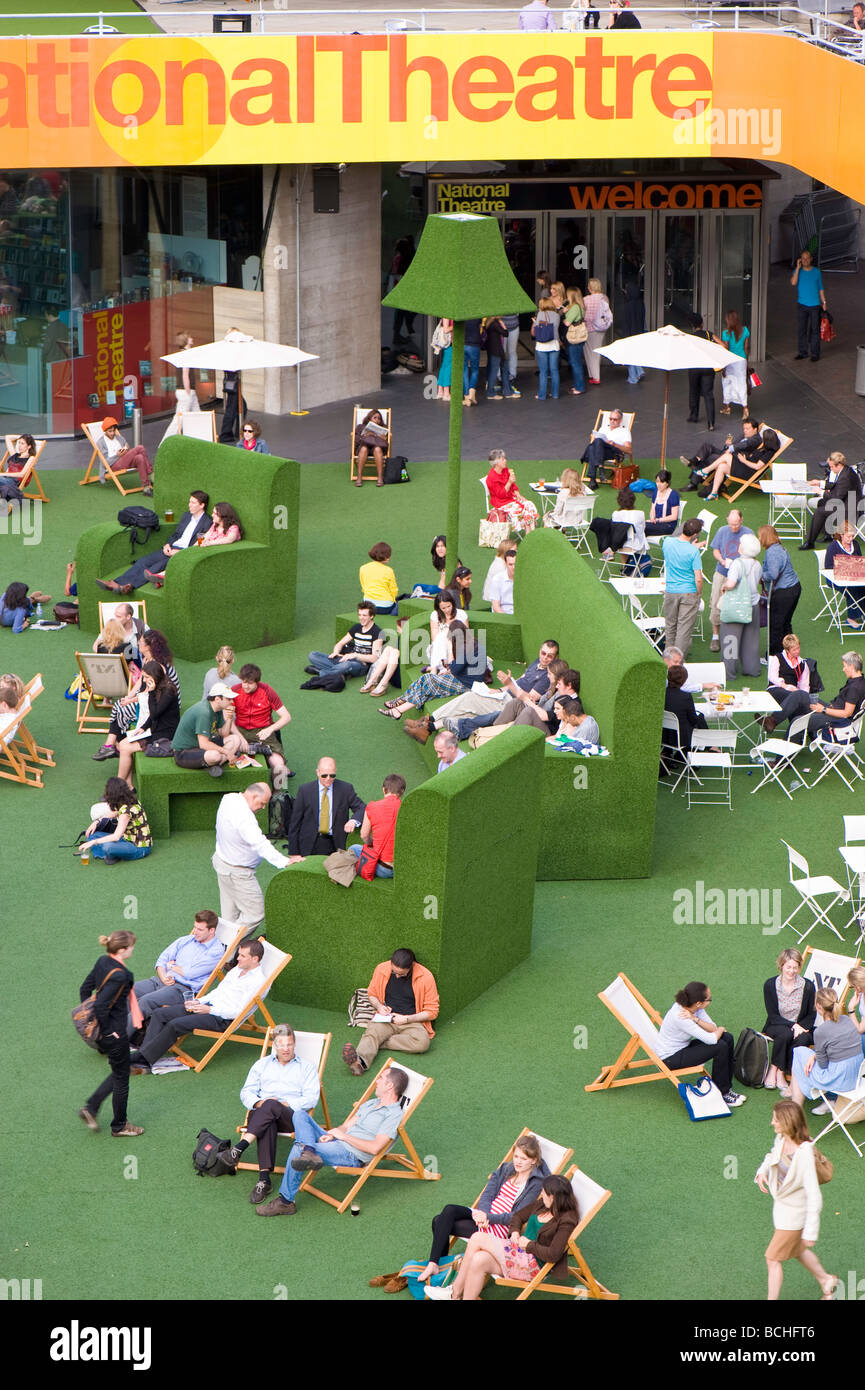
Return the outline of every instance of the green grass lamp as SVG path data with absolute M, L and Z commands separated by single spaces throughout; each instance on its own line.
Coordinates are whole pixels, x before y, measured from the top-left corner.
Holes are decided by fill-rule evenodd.
M 453 320 L 452 366 L 449 428 L 447 542 L 455 563 L 459 550 L 459 523 L 465 320 L 494 315 L 534 312 L 536 305 L 518 283 L 509 265 L 497 220 L 491 217 L 459 213 L 431 215 L 427 218 L 418 248 L 405 274 L 383 301 L 383 306 Z

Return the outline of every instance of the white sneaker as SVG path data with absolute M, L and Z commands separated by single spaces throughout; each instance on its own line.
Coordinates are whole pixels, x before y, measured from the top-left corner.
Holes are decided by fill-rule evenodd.
M 434 1287 L 427 1284 L 425 1288 L 425 1298 L 436 1301 L 452 1301 L 452 1286 L 444 1287 Z
M 724 1102 L 731 1108 L 737 1108 L 745 1103 L 749 1097 L 731 1090 L 723 1095 Z
M 831 1113 L 830 1108 L 827 1102 L 824 1102 L 812 1108 L 811 1113 L 814 1115 L 822 1115 Z

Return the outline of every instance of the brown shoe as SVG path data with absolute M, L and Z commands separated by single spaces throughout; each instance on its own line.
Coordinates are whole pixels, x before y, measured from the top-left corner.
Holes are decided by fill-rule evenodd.
M 766 715 L 766 716 L 758 718 L 757 721 L 767 734 L 771 735 L 777 726 L 777 721 L 772 715 Z
M 356 1076 L 362 1076 L 365 1070 L 359 1058 L 355 1048 L 349 1041 L 344 1046 L 342 1052 L 343 1059 L 348 1066 L 352 1074 Z
M 384 1285 L 384 1292 L 388 1294 L 398 1293 L 404 1291 L 408 1286 L 408 1278 L 404 1276 L 398 1275 Z
M 419 722 L 413 722 L 410 726 L 408 723 L 404 726 L 406 734 L 424 746 L 430 737 L 430 730 L 425 720 Z
M 266 1217 L 284 1215 L 293 1215 L 296 1211 L 296 1207 L 294 1202 L 287 1202 L 279 1195 L 266 1204 L 256 1206 L 256 1215 Z
M 100 1128 L 98 1121 L 95 1115 L 85 1107 L 77 1111 L 78 1115 L 91 1131 L 98 1132 Z
M 127 1123 L 123 1129 L 115 1131 L 113 1128 L 111 1132 L 114 1137 L 137 1137 L 144 1133 L 144 1128 Z
M 377 1276 L 369 1280 L 369 1287 L 383 1287 L 398 1277 L 398 1272 L 392 1272 L 381 1276 Z

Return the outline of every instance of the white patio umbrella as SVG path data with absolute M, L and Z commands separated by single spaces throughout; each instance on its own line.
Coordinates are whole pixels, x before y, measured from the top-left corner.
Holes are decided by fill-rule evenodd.
M 165 355 L 161 359 L 176 367 L 201 368 L 234 372 L 238 373 L 238 414 L 242 425 L 242 373 L 247 370 L 297 366 L 306 361 L 317 360 L 317 355 L 307 353 L 296 347 L 272 343 L 232 329 L 220 340 Z
M 715 370 L 741 359 L 718 344 L 681 331 L 669 324 L 657 330 L 620 339 L 605 348 L 599 348 L 598 352 L 617 365 L 634 365 L 662 370 L 667 373 L 665 391 L 661 455 L 661 467 L 665 467 L 670 379 L 671 371 L 702 368 Z

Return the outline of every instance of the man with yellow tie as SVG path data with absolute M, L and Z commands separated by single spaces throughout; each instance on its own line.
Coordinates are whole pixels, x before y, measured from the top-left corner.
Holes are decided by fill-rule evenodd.
M 347 835 L 363 823 L 365 805 L 351 784 L 336 778 L 336 762 L 330 757 L 322 757 L 317 764 L 315 781 L 299 786 L 290 819 L 288 844 L 290 863 L 298 862 L 309 855 L 328 855 L 335 850 L 346 848 Z

